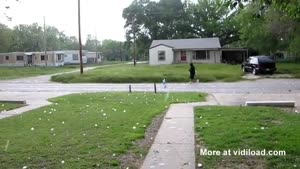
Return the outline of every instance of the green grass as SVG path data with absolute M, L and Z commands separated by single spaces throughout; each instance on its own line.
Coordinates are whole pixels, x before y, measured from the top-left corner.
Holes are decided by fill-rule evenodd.
M 100 93 L 96 94 L 82 94 L 72 95 L 56 98 L 51 100 L 55 104 L 25 113 L 21 115 L 1 120 L 0 125 L 0 168 L 21 168 L 26 165 L 29 168 L 120 168 L 120 162 L 118 159 L 129 150 L 135 153 L 146 155 L 146 150 L 142 150 L 134 146 L 133 142 L 143 138 L 146 129 L 149 125 L 154 117 L 167 110 L 170 103 L 179 102 L 191 102 L 204 100 L 204 94 L 190 93 L 172 93 L 168 94 L 164 93 L 157 94 L 149 93 Z
M 297 63 L 278 63 L 277 66 L 278 71 L 276 73 L 286 74 L 290 74 L 297 78 L 300 78 L 300 63 L 296 64 Z
M 31 77 L 41 75 L 45 75 L 68 71 L 75 70 L 76 67 L 36 67 L 0 67 L 0 80 L 11 79 L 22 78 L 27 77 Z
M 0 114 L 2 111 L 6 111 L 15 109 L 23 106 L 24 105 L 12 103 L 6 103 L 0 102 Z
M 143 65 L 138 64 L 135 68 L 133 65 L 125 65 L 105 68 L 101 68 L 97 69 L 84 73 L 84 75 L 73 74 L 69 74 L 53 76 L 52 79 L 53 81 L 67 83 L 127 83 L 156 82 L 161 82 L 164 78 L 168 82 L 189 82 L 189 64 L 175 65 L 153 66 L 141 64 Z M 229 82 L 241 80 L 242 73 L 240 69 L 240 65 L 211 64 L 197 64 L 196 67 L 197 72 L 196 79 L 198 79 L 202 82 L 223 81 Z
M 257 107 L 204 107 L 196 109 L 196 130 L 198 137 L 197 144 L 201 145 L 210 150 L 219 150 L 221 151 L 229 149 L 234 150 L 242 149 L 261 150 L 282 150 L 286 151 L 286 156 L 213 156 L 202 156 L 198 155 L 199 160 L 204 164 L 205 168 L 215 168 L 227 166 L 227 168 L 237 168 L 243 164 L 252 164 L 251 168 L 295 168 L 300 167 L 300 115 L 295 113 L 285 112 L 275 108 Z M 257 167 L 261 165 L 264 167 Z M 252 159 L 255 162 L 251 162 Z

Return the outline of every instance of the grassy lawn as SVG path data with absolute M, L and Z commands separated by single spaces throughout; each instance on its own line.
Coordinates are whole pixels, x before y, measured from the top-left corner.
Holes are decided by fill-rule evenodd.
M 234 156 L 233 153 L 229 156 L 200 156 L 200 150 L 197 150 L 198 154 L 198 158 L 205 168 L 278 168 L 300 168 L 300 115 L 295 113 L 287 112 L 274 108 L 258 107 L 204 107 L 196 109 L 196 131 L 198 136 L 197 144 L 203 146 L 197 148 L 200 149 L 217 150 L 222 151 L 230 149 L 233 150 L 243 149 L 260 150 L 283 150 L 286 152 L 286 156 Z
M 277 65 L 277 69 L 278 69 L 277 73 L 286 74 L 292 74 L 294 77 L 299 78 L 300 78 L 300 63 L 296 64 L 297 63 L 278 63 Z
M 55 104 L 45 107 L 10 118 L 1 120 L 0 125 L 0 168 L 21 168 L 25 166 L 28 168 L 120 168 L 120 157 L 130 150 L 136 154 L 145 156 L 147 151 L 134 146 L 134 141 L 144 138 L 145 131 L 155 116 L 160 114 L 166 110 L 170 103 L 179 102 L 191 102 L 204 100 L 204 94 L 190 93 L 172 93 L 168 94 L 164 93 L 159 94 L 147 93 L 100 93 L 96 94 L 83 94 L 71 95 L 57 98 L 50 100 Z M 130 167 L 131 166 L 123 166 L 123 168 Z
M 0 67 L 0 80 L 11 79 L 21 78 L 42 75 L 54 74 L 55 73 L 64 72 L 74 70 L 77 68 L 73 66 L 71 68 L 71 66 L 69 67 L 29 67 Z
M 96 69 L 85 73 L 81 76 L 77 74 L 69 74 L 54 76 L 52 78 L 53 81 L 67 83 L 83 83 L 87 82 L 92 83 L 127 83 L 156 82 L 161 82 L 165 78 L 167 82 L 189 82 L 189 64 L 175 65 L 151 66 L 142 64 L 138 64 L 135 68 L 133 65 L 125 65 L 113 67 L 103 68 Z M 211 64 L 197 64 L 196 67 L 197 72 L 196 79 L 199 79 L 200 82 L 223 81 L 228 81 L 228 82 L 241 80 L 242 73 L 240 69 L 240 65 Z
M 24 105 L 11 103 L 6 103 L 0 102 L 0 114 L 2 111 L 6 111 L 15 109 L 23 106 Z

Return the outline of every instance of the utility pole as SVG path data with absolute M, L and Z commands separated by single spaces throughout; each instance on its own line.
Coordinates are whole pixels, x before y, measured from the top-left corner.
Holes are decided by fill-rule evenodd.
M 44 18 L 44 45 L 45 59 L 45 66 L 47 67 L 48 58 L 47 51 L 47 41 L 46 30 L 45 19 L 45 15 Z
M 83 65 L 82 61 L 83 63 L 82 58 L 82 50 L 81 35 L 81 24 L 80 15 L 81 17 L 80 12 L 80 0 L 78 0 L 78 21 L 79 37 L 79 47 L 80 63 L 80 72 L 82 76 L 83 72 Z
M 133 44 L 134 42 L 133 47 L 133 52 L 134 60 L 133 58 L 134 66 L 136 66 L 136 44 L 135 40 L 136 42 L 135 28 L 135 18 L 133 21 Z

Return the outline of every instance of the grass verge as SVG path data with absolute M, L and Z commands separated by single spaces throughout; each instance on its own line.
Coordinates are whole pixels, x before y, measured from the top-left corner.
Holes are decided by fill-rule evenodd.
M 12 110 L 23 106 L 25 105 L 20 104 L 10 103 L 6 103 L 0 102 L 0 113 L 4 111 L 7 111 Z
M 67 67 L 0 67 L 0 79 L 3 80 L 20 78 L 37 76 L 41 75 L 45 75 L 63 72 L 71 71 L 76 69 L 76 67 L 74 66 L 69 66 Z
M 295 113 L 289 113 L 275 108 L 257 107 L 203 107 L 196 110 L 196 132 L 198 136 L 197 145 L 198 160 L 203 164 L 205 168 L 300 168 L 300 115 Z M 244 150 L 242 149 L 260 150 L 272 151 L 276 150 L 278 151 L 283 150 L 287 154 L 284 156 L 244 156 L 234 155 L 232 150 Z M 200 154 L 200 149 L 215 150 L 221 151 L 221 153 L 225 150 L 231 150 L 231 156 L 219 155 L 221 156 L 215 155 L 211 156 Z
M 134 146 L 134 142 L 144 138 L 145 131 L 154 117 L 167 110 L 170 103 L 181 102 L 204 101 L 204 94 L 190 93 L 172 93 L 168 94 L 164 93 L 155 94 L 149 93 L 99 93 L 97 94 L 82 94 L 72 95 L 51 99 L 54 104 L 49 106 L 43 107 L 14 117 L 1 120 L 0 125 L 0 168 L 21 168 L 26 166 L 28 168 L 120 168 L 121 164 L 119 159 L 127 152 L 129 151 L 144 155 L 147 151 Z
M 278 63 L 277 65 L 277 69 L 278 69 L 277 73 L 286 74 L 290 74 L 297 78 L 300 78 L 300 63 L 296 64 L 298 63 Z
M 133 65 L 126 65 L 110 67 L 96 69 L 85 73 L 84 75 L 72 74 L 57 75 L 52 77 L 52 81 L 58 82 L 69 83 L 128 83 L 157 82 L 161 82 L 164 78 L 168 82 L 189 82 L 189 64 L 173 65 L 151 66 L 142 64 L 138 64 L 135 68 Z M 196 64 L 195 66 L 197 71 L 196 78 L 201 82 L 223 81 L 230 82 L 241 80 L 243 74 L 240 69 L 240 65 L 211 64 Z

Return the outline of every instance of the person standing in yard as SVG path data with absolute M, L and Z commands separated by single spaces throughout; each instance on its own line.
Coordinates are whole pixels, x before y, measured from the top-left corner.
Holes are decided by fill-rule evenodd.
M 195 73 L 196 71 L 194 66 L 193 63 L 190 63 L 190 69 L 189 70 L 190 74 L 190 78 L 191 82 L 193 82 L 195 77 Z

